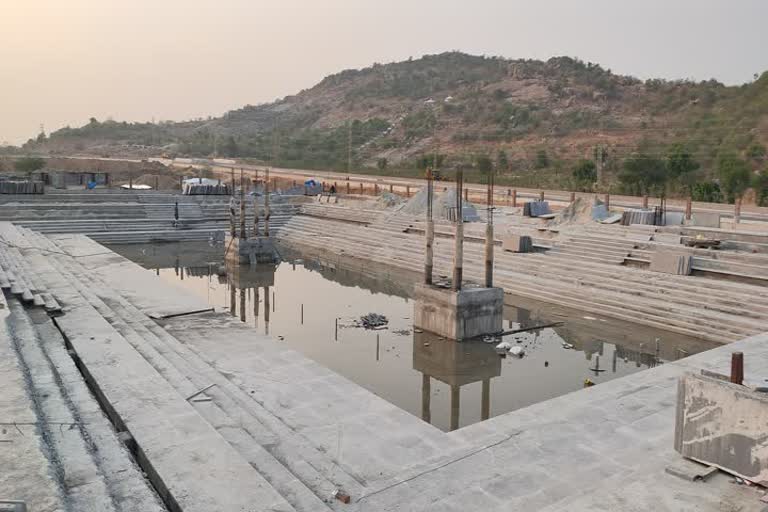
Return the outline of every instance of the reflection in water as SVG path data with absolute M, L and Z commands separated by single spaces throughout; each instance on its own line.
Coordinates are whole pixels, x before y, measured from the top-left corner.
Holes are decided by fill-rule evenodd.
M 585 378 L 597 384 L 713 347 L 694 339 L 509 296 L 504 310 L 505 328 L 509 330 L 559 322 L 563 325 L 504 337 L 511 343 L 518 343 L 525 349 L 525 357 L 498 357 L 494 343 L 479 341 L 452 342 L 429 333 L 415 332 L 412 327 L 413 305 L 409 298 L 416 274 L 401 273 L 357 262 L 354 271 L 337 261 L 301 257 L 295 254 L 283 254 L 285 261 L 276 265 L 225 267 L 221 262 L 222 247 L 188 243 L 113 247 L 117 251 L 158 273 L 160 277 L 205 298 L 211 306 L 229 311 L 235 317 L 254 326 L 257 334 L 272 334 L 275 343 L 283 343 L 441 429 L 452 430 L 584 387 Z M 352 327 L 353 321 L 372 311 L 389 317 L 388 329 L 373 331 Z

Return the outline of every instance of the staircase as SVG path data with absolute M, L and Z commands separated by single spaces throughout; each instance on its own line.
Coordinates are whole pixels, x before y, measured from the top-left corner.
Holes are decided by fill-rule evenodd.
M 622 256 L 632 242 L 628 241 L 600 250 L 591 250 L 588 236 L 576 240 L 572 250 L 565 249 L 567 242 L 557 250 L 541 253 L 519 254 L 497 251 L 495 261 L 495 283 L 510 294 L 536 299 L 604 316 L 616 318 L 719 343 L 727 343 L 764 331 L 768 321 L 768 289 L 758 286 L 685 276 L 674 276 L 621 266 Z M 279 234 L 279 240 L 298 249 L 304 246 L 411 270 L 423 268 L 424 248 L 423 236 L 402 232 L 402 225 L 391 229 L 379 225 L 355 226 L 324 219 L 297 216 L 288 221 Z M 464 248 L 464 275 L 467 280 L 483 282 L 484 245 L 479 242 L 467 241 Z M 437 237 L 435 245 L 435 267 L 437 275 L 450 276 L 452 267 L 453 240 Z

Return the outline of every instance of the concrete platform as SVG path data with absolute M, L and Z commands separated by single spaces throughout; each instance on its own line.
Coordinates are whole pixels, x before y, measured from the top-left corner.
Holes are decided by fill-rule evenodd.
M 447 338 L 459 341 L 485 335 L 498 333 L 502 331 L 504 292 L 501 288 L 466 287 L 458 291 L 419 283 L 414 286 L 414 327 L 438 334 Z

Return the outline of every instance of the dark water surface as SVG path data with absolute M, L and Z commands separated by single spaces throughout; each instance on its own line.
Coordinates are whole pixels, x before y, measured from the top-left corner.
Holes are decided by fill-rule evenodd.
M 507 295 L 503 326 L 508 329 L 564 322 L 559 326 L 504 337 L 512 343 L 521 342 L 526 356 L 500 358 L 493 343 L 478 341 L 458 343 L 412 330 L 413 302 L 409 297 L 417 275 L 355 262 L 338 262 L 283 250 L 281 263 L 251 268 L 245 265 L 227 272 L 222 263 L 223 247 L 200 243 L 117 245 L 111 248 L 156 273 L 159 277 L 201 297 L 218 310 L 227 310 L 249 324 L 259 333 L 272 335 L 275 343 L 284 343 L 396 405 L 444 430 L 452 430 L 584 387 L 586 378 L 597 384 L 711 348 L 713 344 L 674 334 Z M 390 322 L 385 330 L 368 330 L 353 325 L 357 319 L 370 312 L 384 314 Z

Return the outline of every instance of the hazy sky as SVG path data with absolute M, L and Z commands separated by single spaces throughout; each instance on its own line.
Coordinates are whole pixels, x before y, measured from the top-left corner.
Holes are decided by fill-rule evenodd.
M 324 76 L 342 70 L 451 50 L 516 58 L 546 58 L 562 54 L 596 62 L 619 73 L 643 77 L 715 79 L 731 84 L 752 80 L 753 74 L 768 70 L 768 0 L 215 0 L 0 0 L 0 142 L 19 143 L 36 134 L 43 123 L 47 133 L 64 125 L 81 126 L 91 117 L 124 120 L 179 120 L 218 114 L 243 105 L 270 101 L 312 86 Z

